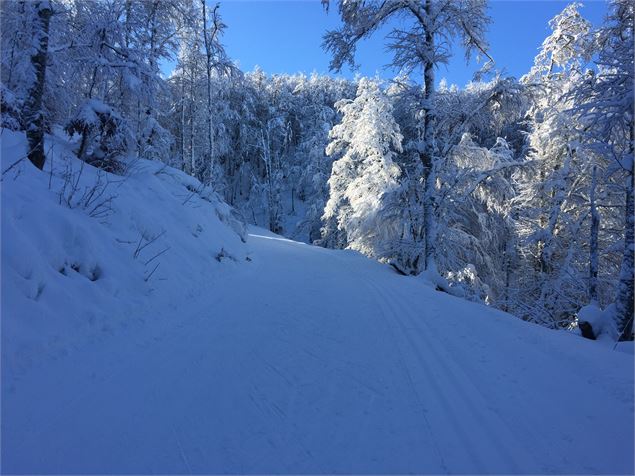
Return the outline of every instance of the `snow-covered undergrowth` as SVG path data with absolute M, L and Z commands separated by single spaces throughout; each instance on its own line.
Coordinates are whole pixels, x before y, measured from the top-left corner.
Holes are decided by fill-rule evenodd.
M 26 159 L 25 134 L 1 130 L 2 180 L 2 358 L 4 376 L 16 376 L 43 359 L 65 355 L 71 348 L 85 345 L 149 319 L 161 319 L 176 305 L 212 289 L 215 282 L 246 257 L 241 223 L 232 217 L 231 209 L 219 200 L 214 192 L 186 174 L 156 162 L 139 160 L 127 163 L 128 171 L 124 176 L 112 175 L 83 163 L 72 154 L 69 144 L 59 137 L 49 136 L 46 143 L 49 159 L 43 172 L 38 170 Z

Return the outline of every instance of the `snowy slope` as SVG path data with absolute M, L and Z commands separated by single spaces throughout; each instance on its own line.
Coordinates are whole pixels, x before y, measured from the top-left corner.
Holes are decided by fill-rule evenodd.
M 3 374 L 19 375 L 41 359 L 62 356 L 76 346 L 90 344 L 122 329 L 149 320 L 172 317 L 172 312 L 164 312 L 177 301 L 184 301 L 209 289 L 210 283 L 223 277 L 234 262 L 216 259 L 223 248 L 237 259 L 245 259 L 245 247 L 239 234 L 245 230 L 231 215 L 229 208 L 218 200 L 213 192 L 182 172 L 151 161 L 140 160 L 129 164 L 129 173 L 124 177 L 103 173 L 77 160 L 64 140 L 49 135 L 46 146 L 50 157 L 44 173 L 38 171 L 25 159 L 26 149 L 24 134 L 0 129 L 2 168 L 2 324 L 3 338 Z
M 245 245 L 204 206 L 190 209 L 171 199 L 179 182 L 142 172 L 119 195 L 134 197 L 139 202 L 122 204 L 106 225 L 96 225 L 77 210 L 69 210 L 48 199 L 47 181 L 25 172 L 11 184 L 3 180 L 3 280 L 2 471 L 6 473 L 425 473 L 633 473 L 633 355 L 611 350 L 568 333 L 559 333 L 522 322 L 506 314 L 435 291 L 418 279 L 396 275 L 391 269 L 352 252 L 327 250 L 287 240 L 256 228 L 250 230 Z M 26 335 L 51 334 L 50 326 L 61 324 L 77 339 L 97 333 L 86 323 L 78 327 L 87 309 L 96 313 L 108 305 L 122 315 L 112 316 L 113 330 L 83 346 L 76 342 L 62 355 L 44 353 L 37 365 L 7 371 L 5 349 Z M 142 270 L 130 259 L 131 248 L 108 243 L 138 219 L 161 220 L 164 213 L 175 257 L 165 261 L 165 278 L 146 299 Z M 45 267 L 54 256 L 69 226 L 91 239 L 91 256 L 109 257 L 112 261 L 98 263 L 115 282 L 97 292 L 79 284 L 53 280 L 70 278 Z M 13 249 L 33 254 L 24 260 L 46 286 L 30 306 L 16 282 L 21 260 L 11 258 Z M 24 177 L 41 188 L 32 200 L 47 203 L 43 213 L 33 211 L 28 190 L 17 185 Z M 210 249 L 231 245 L 238 261 L 209 259 Z M 196 238 L 185 229 L 201 221 L 215 232 Z M 14 235 L 29 243 L 29 249 L 15 243 Z M 145 322 L 120 328 L 136 318 Z M 59 297 L 46 296 L 50 285 Z M 31 236 L 46 232 L 40 243 Z

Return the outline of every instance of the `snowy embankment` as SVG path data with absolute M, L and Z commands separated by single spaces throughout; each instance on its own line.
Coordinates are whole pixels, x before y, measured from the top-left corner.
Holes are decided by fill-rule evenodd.
M 188 175 L 154 162 L 141 160 L 130 163 L 126 176 L 116 176 L 85 165 L 73 156 L 66 141 L 55 137 L 47 137 L 48 161 L 44 172 L 40 172 L 27 161 L 24 134 L 0 129 L 2 168 L 2 369 L 5 376 L 17 376 L 41 359 L 61 357 L 77 346 L 90 345 L 123 328 L 173 315 L 172 307 L 196 296 L 224 277 L 232 263 L 230 255 L 236 260 L 245 260 L 245 245 L 241 242 L 242 226 L 231 215 L 229 207 L 218 200 L 213 192 Z
M 216 211 L 225 209 L 198 196 L 195 205 L 186 200 L 188 178 L 178 172 L 145 161 L 119 186 L 111 215 L 104 221 L 87 216 L 85 210 L 60 206 L 47 176 L 25 167 L 17 178 L 5 174 L 3 181 L 3 280 L 2 471 L 10 473 L 511 473 L 633 473 L 633 357 L 579 337 L 524 323 L 506 314 L 435 291 L 418 279 L 396 275 L 391 269 L 352 252 L 327 250 L 287 240 L 258 229 L 250 229 L 246 244 L 217 218 Z M 147 228 L 163 242 L 141 259 L 133 257 L 141 231 Z M 160 277 L 147 280 L 150 257 L 171 245 L 161 257 Z M 2 135 L 3 149 L 15 154 L 16 136 Z M 215 260 L 222 247 L 235 257 Z M 38 358 L 37 365 L 26 365 L 25 357 Z M 96 281 L 85 270 L 99 268 Z

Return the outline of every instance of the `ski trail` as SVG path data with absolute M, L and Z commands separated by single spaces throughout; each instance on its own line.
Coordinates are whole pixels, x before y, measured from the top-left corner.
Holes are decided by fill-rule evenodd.
M 513 467 L 525 469 L 534 468 L 537 473 L 563 473 L 576 463 L 576 456 L 589 462 L 581 464 L 585 471 L 596 473 L 600 472 L 593 463 L 592 450 L 580 454 L 579 449 L 596 447 L 604 443 L 598 434 L 611 435 L 612 429 L 619 425 L 619 419 L 610 422 L 594 418 L 597 409 L 593 402 L 612 400 L 615 392 L 612 385 L 607 393 L 603 386 L 589 386 L 584 397 L 571 399 L 570 388 L 581 388 L 588 384 L 586 379 L 566 365 L 571 356 L 563 354 L 562 359 L 552 364 L 548 354 L 535 338 L 521 339 L 522 351 L 508 339 L 500 339 L 495 346 L 484 347 L 482 343 L 465 337 L 470 333 L 450 310 L 451 306 L 446 310 L 447 317 L 441 313 L 436 304 L 430 307 L 413 306 L 407 296 L 408 282 L 389 280 L 382 282 L 376 280 L 373 285 L 384 301 L 394 303 L 395 315 L 402 318 L 416 339 L 427 344 L 420 346 L 420 352 L 428 356 L 427 347 L 437 347 L 437 355 L 445 354 L 439 365 L 445 368 L 444 375 L 456 375 L 465 390 L 458 394 L 466 396 L 484 412 L 474 414 L 488 425 L 490 440 L 494 445 L 499 438 L 499 445 L 505 454 L 514 454 Z M 568 384 L 557 382 L 557 387 L 549 391 L 537 383 L 544 379 L 543 372 L 550 367 L 563 376 Z M 514 321 L 496 322 L 479 320 L 473 324 L 489 326 L 494 335 L 503 325 Z M 615 445 L 627 449 L 632 438 L 632 431 L 625 441 L 615 439 Z M 558 402 L 568 401 L 571 408 L 565 411 Z M 500 387 L 502 381 L 506 399 L 496 389 Z M 619 450 L 611 448 L 611 452 L 619 459 Z M 623 403 L 620 392 L 614 404 Z M 447 301 L 461 302 L 455 298 L 444 296 Z M 568 418 L 567 414 L 579 415 L 579 418 Z M 543 366 L 536 365 L 544 360 Z
M 441 472 L 445 474 L 449 474 L 449 469 L 440 448 L 437 440 L 437 436 L 433 430 L 427 415 L 427 408 L 415 384 L 412 373 L 404 357 L 403 346 L 400 344 L 395 332 L 396 330 L 393 324 L 395 322 L 390 312 L 387 312 L 384 302 L 373 297 L 373 299 L 377 305 L 381 315 L 385 321 L 393 341 L 395 349 L 399 356 L 399 361 L 402 369 L 407 378 L 408 386 L 410 390 L 415 397 L 424 422 L 426 431 L 432 443 L 436 455 L 440 464 Z M 434 381 L 426 366 L 428 381 Z M 366 284 L 373 289 L 377 289 L 366 281 Z
M 19 473 L 172 473 L 243 474 L 568 473 L 628 472 L 633 437 L 628 417 L 632 416 L 631 377 L 619 377 L 628 366 L 614 354 L 602 354 L 579 340 L 570 341 L 558 333 L 540 332 L 484 308 L 430 290 L 415 280 L 398 276 L 388 268 L 352 253 L 326 250 L 272 237 L 251 238 L 252 262 L 212 287 L 195 302 L 174 303 L 175 320 L 156 322 L 146 315 L 146 327 L 112 336 L 27 375 L 3 395 L 3 471 Z M 589 376 L 575 376 L 578 361 L 589 366 Z M 572 398 L 571 391 L 577 392 L 567 407 L 552 404 Z M 465 316 L 466 310 L 483 316 Z
M 497 459 L 503 472 L 516 473 L 522 468 L 535 467 L 536 463 L 527 455 L 523 455 L 525 460 L 522 465 L 517 462 L 518 454 L 514 457 L 508 442 L 514 440 L 522 447 L 521 443 L 509 428 L 491 408 L 478 387 L 471 380 L 458 377 L 466 377 L 466 373 L 456 361 L 456 356 L 449 353 L 435 342 L 437 335 L 428 328 L 424 330 L 418 323 L 426 320 L 425 316 L 415 317 L 411 311 L 403 306 L 399 299 L 387 292 L 375 283 L 368 282 L 384 303 L 390 303 L 395 320 L 399 322 L 402 332 L 422 368 L 429 368 L 430 364 L 439 367 L 441 379 L 434 381 L 434 387 L 442 396 L 443 400 L 452 399 L 454 405 L 448 409 L 447 414 L 453 414 L 460 409 L 461 417 L 451 422 L 460 428 L 453 428 L 464 442 L 477 466 L 483 469 L 484 464 L 479 454 L 487 455 L 487 468 L 500 468 L 494 463 Z M 462 432 L 462 427 L 479 429 L 470 437 Z
M 413 390 L 418 396 L 423 411 L 431 414 L 429 418 L 436 418 L 435 424 L 430 430 L 436 440 L 441 440 L 443 448 L 453 447 L 455 451 L 460 447 L 466 452 L 470 459 L 470 465 L 477 473 L 486 472 L 486 465 L 484 460 L 480 457 L 475 445 L 466 430 L 468 424 L 456 415 L 457 408 L 451 405 L 448 399 L 449 393 L 441 377 L 433 371 L 431 364 L 438 365 L 441 361 L 440 356 L 430 352 L 429 361 L 420 354 L 418 347 L 409 334 L 409 329 L 406 328 L 396 312 L 389 307 L 395 304 L 386 299 L 379 287 L 369 281 L 366 281 L 384 315 L 388 315 L 397 327 L 399 335 L 396 340 L 396 344 L 405 351 L 408 372 L 413 383 Z M 412 375 L 423 375 L 423 380 L 415 381 Z M 445 433 L 452 432 L 454 436 L 449 439 Z M 455 472 L 456 468 L 451 468 L 450 472 Z M 446 459 L 441 456 L 442 460 Z

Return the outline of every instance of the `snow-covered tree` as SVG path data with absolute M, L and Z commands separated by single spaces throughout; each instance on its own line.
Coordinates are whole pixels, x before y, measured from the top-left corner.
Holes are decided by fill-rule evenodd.
M 400 225 L 390 216 L 396 216 L 394 202 L 399 184 L 400 170 L 393 160 L 396 152 L 401 152 L 402 136 L 392 114 L 392 106 L 376 80 L 360 79 L 356 98 L 352 100 L 342 100 L 335 105 L 342 114 L 342 121 L 332 129 L 329 135 L 331 141 L 327 148 L 327 154 L 336 157 L 329 180 L 329 198 L 324 211 L 325 225 L 323 235 L 324 243 L 340 246 L 344 245 L 370 256 L 382 259 L 390 258 L 391 240 L 395 240 Z
M 220 41 L 226 27 L 222 20 L 219 12 L 220 4 L 216 4 L 212 10 L 208 13 L 207 0 L 201 0 L 202 28 L 205 58 L 206 86 L 206 96 L 207 112 L 206 116 L 208 149 L 209 173 L 210 178 L 214 179 L 217 174 L 215 155 L 214 111 L 212 105 L 213 100 L 212 83 L 214 76 L 227 74 L 233 72 L 233 66 L 227 55 L 223 46 Z
M 530 72 L 522 78 L 532 103 L 529 113 L 527 164 L 516 176 L 520 194 L 514 199 L 517 231 L 520 239 L 522 259 L 520 265 L 523 270 L 519 275 L 518 292 L 513 310 L 524 318 L 555 328 L 565 327 L 570 324 L 581 304 L 586 301 L 588 289 L 582 276 L 585 272 L 584 263 L 588 263 L 585 243 L 598 244 L 588 236 L 594 228 L 587 223 L 587 216 L 597 220 L 598 214 L 589 214 L 590 205 L 588 200 L 593 170 L 602 165 L 598 157 L 585 149 L 572 109 L 574 101 L 571 95 L 585 74 L 585 67 L 595 52 L 591 24 L 579 14 L 580 4 L 572 3 L 549 22 L 552 32 L 545 40 Z
M 45 113 L 43 109 L 43 100 L 49 51 L 49 32 L 50 20 L 53 13 L 52 6 L 48 0 L 29 2 L 23 7 L 28 11 L 29 18 L 27 20 L 32 29 L 30 40 L 31 44 L 27 51 L 30 55 L 31 76 L 27 94 L 25 98 L 24 111 L 25 128 L 29 146 L 28 155 L 29 160 L 38 168 L 42 169 L 46 160 L 44 148 L 45 118 Z
M 514 187 L 511 178 L 512 172 L 518 165 L 512 150 L 502 137 L 489 149 L 476 144 L 467 132 L 458 144 L 451 149 L 446 164 L 440 175 L 439 225 L 440 246 L 439 265 L 454 288 L 461 288 L 459 294 L 489 303 L 501 302 L 506 289 L 508 246 L 512 240 L 510 200 L 514 194 Z
M 605 24 L 600 28 L 597 37 L 599 47 L 598 74 L 589 74 L 576 92 L 577 103 L 576 109 L 583 133 L 590 139 L 590 148 L 610 160 L 605 174 L 607 181 L 606 186 L 618 188 L 623 198 L 620 204 L 624 212 L 621 228 L 622 254 L 614 310 L 614 317 L 621 339 L 633 339 L 634 290 L 635 212 L 633 203 L 634 183 L 634 143 L 635 137 L 633 117 L 634 87 L 634 4 L 627 0 L 611 0 L 610 13 Z
M 346 64 L 355 65 L 354 57 L 357 44 L 397 17 L 406 17 L 408 21 L 400 24 L 407 24 L 409 28 L 393 27 L 389 35 L 390 41 L 388 46 L 394 53 L 392 65 L 407 73 L 417 70 L 423 71 L 423 140 L 419 154 L 423 165 L 425 187 L 424 200 L 425 239 L 424 244 L 424 268 L 432 274 L 436 273 L 435 255 L 436 251 L 437 224 L 434 219 L 437 213 L 437 174 L 441 158 L 435 140 L 435 112 L 433 106 L 435 83 L 435 69 L 441 64 L 447 63 L 451 55 L 450 47 L 451 39 L 457 39 L 465 49 L 467 59 L 474 52 L 488 58 L 485 30 L 490 20 L 486 12 L 485 0 L 473 0 L 440 2 L 433 0 L 414 2 L 408 0 L 376 1 L 340 0 L 339 11 L 343 24 L 342 28 L 327 32 L 323 44 L 326 50 L 332 53 L 331 69 L 338 71 Z

